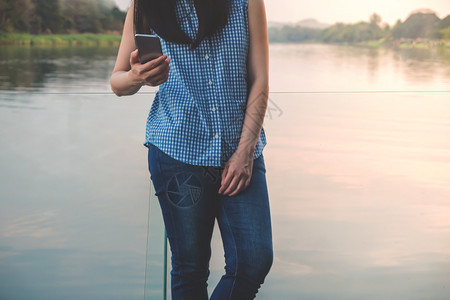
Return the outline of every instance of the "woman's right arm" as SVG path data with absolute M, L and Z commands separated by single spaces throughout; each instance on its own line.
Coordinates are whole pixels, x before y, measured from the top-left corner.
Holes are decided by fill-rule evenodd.
M 135 44 L 134 37 L 134 24 L 133 20 L 134 14 L 134 6 L 132 2 L 126 16 L 122 37 L 114 69 L 110 78 L 110 82 L 112 90 L 117 96 L 130 95 L 135 93 L 144 85 L 157 86 L 168 80 L 170 67 L 170 59 L 165 54 L 144 64 L 140 64 L 138 57 L 138 51 Z

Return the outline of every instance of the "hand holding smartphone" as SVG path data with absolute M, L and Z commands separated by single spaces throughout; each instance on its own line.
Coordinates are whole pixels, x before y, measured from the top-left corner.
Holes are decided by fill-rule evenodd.
M 135 43 L 138 49 L 138 55 L 140 63 L 143 64 L 162 55 L 163 55 L 162 50 L 161 43 L 159 37 L 155 35 L 143 34 L 135 34 Z

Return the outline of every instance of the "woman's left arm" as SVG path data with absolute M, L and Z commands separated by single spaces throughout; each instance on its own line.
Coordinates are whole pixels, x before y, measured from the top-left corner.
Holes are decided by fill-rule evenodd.
M 249 94 L 247 104 L 245 117 L 239 145 L 237 151 L 253 155 L 262 127 L 268 103 L 269 83 L 269 53 L 267 24 L 265 11 L 264 0 L 249 0 L 249 44 L 248 63 L 247 67 L 248 71 L 248 78 Z
M 221 186 L 219 193 L 234 195 L 245 189 L 250 182 L 252 172 L 254 151 L 260 135 L 268 103 L 269 83 L 269 52 L 266 13 L 265 10 L 264 0 L 248 0 L 249 51 L 247 64 L 249 93 L 244 121 L 239 144 L 236 151 L 227 163 L 223 172 Z

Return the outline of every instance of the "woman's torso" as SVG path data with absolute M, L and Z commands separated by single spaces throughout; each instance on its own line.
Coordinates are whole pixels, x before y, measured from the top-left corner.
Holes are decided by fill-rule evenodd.
M 189 51 L 190 45 L 182 45 L 168 42 L 161 38 L 163 52 L 171 58 L 171 68 L 168 81 L 159 86 L 147 119 L 145 146 L 151 143 L 173 158 L 189 164 L 207 166 L 223 166 L 237 148 L 240 139 L 248 97 L 247 76 L 247 59 L 249 43 L 248 20 L 248 0 L 231 0 L 231 8 L 228 22 L 225 27 L 210 38 L 203 40 L 195 50 Z M 177 18 L 181 27 L 191 38 L 195 38 L 198 27 L 198 20 L 192 0 L 180 0 L 177 4 Z M 266 143 L 265 132 L 262 128 L 255 150 L 254 159 L 260 156 Z

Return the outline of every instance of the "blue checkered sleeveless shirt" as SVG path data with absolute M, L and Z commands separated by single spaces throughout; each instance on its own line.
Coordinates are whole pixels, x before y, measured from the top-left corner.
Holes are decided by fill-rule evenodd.
M 249 44 L 248 27 L 248 0 L 230 0 L 231 4 L 230 16 L 224 28 L 209 39 L 205 39 L 194 51 L 189 50 L 189 45 L 182 45 L 169 42 L 160 37 L 163 52 L 171 58 L 171 67 L 168 80 L 159 86 L 147 118 L 145 144 L 148 148 L 150 142 L 172 158 L 192 165 L 224 167 L 227 161 L 236 150 L 240 140 L 248 96 L 247 79 L 247 57 Z M 176 14 L 181 27 L 191 38 L 195 38 L 199 26 L 195 8 L 192 0 L 178 0 Z M 262 128 L 254 153 L 254 159 L 260 156 L 266 143 L 265 132 Z

